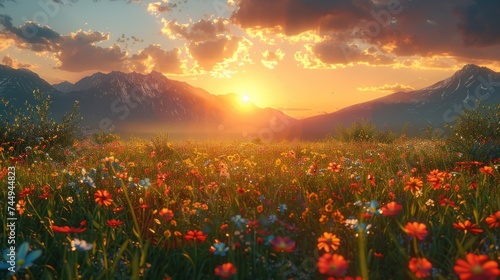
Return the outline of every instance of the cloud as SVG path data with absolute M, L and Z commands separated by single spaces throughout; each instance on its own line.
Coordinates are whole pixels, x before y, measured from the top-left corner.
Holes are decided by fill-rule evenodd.
M 219 18 L 212 20 L 207 20 L 203 19 L 193 24 L 180 24 L 175 20 L 167 21 L 162 19 L 164 26 L 161 31 L 172 39 L 181 38 L 194 42 L 198 42 L 210 40 L 215 40 L 219 37 L 225 33 L 229 32 L 229 23 L 226 19 Z
M 59 65 L 55 68 L 72 72 L 77 72 L 89 70 L 100 70 L 104 71 L 121 70 L 125 70 L 124 63 L 127 58 L 126 52 L 121 50 L 119 46 L 115 44 L 107 48 L 94 45 L 95 43 L 109 40 L 109 34 L 105 34 L 97 31 L 90 32 L 86 32 L 79 30 L 81 31 L 64 36 L 62 36 L 62 41 L 54 46 L 57 51 L 53 56 L 59 61 Z
M 12 59 L 10 56 L 6 55 L 7 56 L 4 56 L 1 62 L 3 64 L 9 66 L 9 67 L 18 69 L 19 68 L 31 69 L 36 68 L 39 66 L 37 65 L 33 65 L 29 63 L 24 63 L 20 62 L 17 60 Z
M 462 36 L 463 42 L 465 46 L 479 46 L 477 47 L 496 45 L 500 43 L 500 1 L 480 0 L 475 0 L 474 2 L 464 7 L 460 7 L 456 9 L 460 22 L 459 20 L 458 28 Z
M 165 13 L 171 11 L 172 9 L 177 7 L 177 4 L 173 3 L 168 3 L 168 1 L 163 0 L 163 2 L 159 2 L 149 3 L 148 6 L 147 11 L 154 14 L 161 13 Z
M 410 86 L 397 83 L 391 85 L 389 84 L 385 84 L 381 86 L 360 87 L 357 88 L 357 90 L 362 91 L 384 92 L 401 92 L 414 90 L 414 88 Z
M 49 46 L 55 41 L 60 39 L 60 34 L 52 30 L 50 27 L 46 26 L 41 27 L 34 22 L 29 21 L 24 24 L 20 27 L 13 26 L 11 17 L 7 15 L 0 15 L 0 25 L 3 25 L 4 29 L 2 32 L 4 34 L 10 34 L 16 38 L 16 42 L 20 44 L 28 44 L 32 46 L 31 48 L 36 49 L 40 48 L 45 50 L 47 48 L 44 46 Z
M 188 46 L 189 51 L 193 58 L 198 62 L 200 66 L 207 70 L 211 70 L 215 65 L 216 63 L 221 62 L 225 59 L 232 57 L 238 48 L 239 38 L 234 36 L 228 37 L 222 37 L 218 38 L 218 39 L 200 42 L 192 41 Z
M 274 28 L 279 26 L 284 34 L 289 35 L 296 35 L 309 30 L 317 30 L 320 32 L 327 32 L 351 29 L 358 24 L 360 20 L 367 18 L 369 9 L 371 5 L 371 1 L 366 0 L 352 1 L 335 1 L 313 0 L 308 1 L 298 0 L 277 0 L 273 1 L 265 0 L 240 0 L 238 9 L 234 11 L 231 18 L 233 22 L 243 28 L 250 28 L 254 27 L 263 28 Z
M 277 65 L 279 60 L 280 61 L 284 59 L 285 54 L 281 49 L 277 49 L 275 52 L 267 50 L 266 50 L 262 53 L 262 57 L 261 62 L 265 67 L 269 69 L 274 69 Z
M 151 45 L 140 51 L 137 54 L 130 56 L 116 44 L 106 47 L 95 45 L 99 43 L 109 41 L 111 35 L 97 31 L 90 31 L 86 32 L 81 30 L 67 35 L 62 35 L 54 31 L 48 27 L 40 27 L 34 23 L 28 22 L 18 28 L 13 26 L 11 22 L 11 18 L 7 16 L 1 16 L 1 22 L 5 29 L 0 33 L 0 37 L 8 38 L 18 47 L 22 49 L 27 49 L 36 52 L 47 52 L 52 53 L 52 57 L 56 62 L 55 68 L 71 72 L 78 72 L 91 70 L 98 71 L 136 71 L 144 73 L 154 70 L 165 73 L 181 73 L 182 69 L 178 49 L 167 51 L 155 45 Z M 27 25 L 30 28 L 34 26 L 33 30 L 38 30 L 34 35 L 28 38 L 22 31 Z M 139 39 L 131 37 L 135 41 Z
M 462 61 L 475 61 L 480 60 L 492 62 L 500 60 L 498 49 L 500 42 L 500 1 L 484 0 L 465 0 L 461 1 L 449 0 L 436 1 L 386 0 L 331 1 L 315 0 L 309 1 L 297 0 L 240 0 L 238 9 L 233 12 L 231 19 L 233 23 L 241 27 L 252 37 L 266 38 L 266 43 L 273 44 L 284 36 L 289 39 L 293 38 L 306 45 L 311 44 L 310 50 L 295 52 L 295 59 L 306 68 L 332 68 L 332 65 L 345 64 L 394 65 L 396 68 L 405 57 L 447 57 Z M 314 42 L 302 40 L 301 36 L 312 32 L 316 37 Z M 375 54 L 370 51 L 371 47 L 378 50 Z
M 150 45 L 136 54 L 132 55 L 129 60 L 130 66 L 130 70 L 143 73 L 148 73 L 154 70 L 159 72 L 166 73 L 182 73 L 182 63 L 179 58 L 180 50 L 176 48 L 172 50 L 168 51 L 163 49 L 158 45 Z

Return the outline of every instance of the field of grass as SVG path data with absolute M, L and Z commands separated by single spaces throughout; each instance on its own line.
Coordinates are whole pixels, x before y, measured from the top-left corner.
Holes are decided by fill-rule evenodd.
M 465 161 L 460 153 L 451 153 L 438 141 L 400 139 L 391 144 L 362 143 L 350 144 L 335 141 L 270 143 L 170 141 L 165 137 L 98 144 L 88 140 L 78 142 L 64 151 L 64 160 L 53 160 L 38 147 L 24 147 L 26 153 L 20 157 L 10 157 L 9 146 L 2 146 L 0 206 L 0 218 L 5 228 L 0 237 L 1 249 L 5 249 L 0 278 L 5 279 L 15 271 L 13 279 L 372 279 L 498 279 L 499 275 L 500 249 L 500 177 L 498 161 L 480 162 Z M 10 238 L 15 233 L 16 265 L 9 266 Z M 14 229 L 6 227 L 13 216 L 17 218 Z M 15 186 L 14 194 L 8 192 L 11 185 Z

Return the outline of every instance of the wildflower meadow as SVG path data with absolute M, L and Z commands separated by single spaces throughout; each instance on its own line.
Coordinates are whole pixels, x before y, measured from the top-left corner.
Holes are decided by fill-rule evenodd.
M 5 228 L 1 236 L 3 255 L 0 274 L 1 279 L 374 279 L 499 279 L 500 239 L 499 158 L 483 162 L 468 160 L 463 153 L 449 151 L 443 141 L 400 138 L 389 144 L 370 142 L 351 143 L 329 140 L 317 142 L 287 141 L 272 143 L 257 143 L 250 141 L 171 141 L 166 135 L 148 139 L 132 138 L 124 142 L 117 137 L 98 143 L 91 139 L 80 139 L 62 150 L 62 160 L 54 160 L 45 151 L 48 139 L 40 139 L 36 146 L 23 146 L 22 141 L 3 143 L 0 176 L 2 183 L 0 215 L 3 224 L 8 225 L 8 217 L 16 219 L 14 229 Z M 8 240 L 15 233 L 15 247 L 9 245 Z M 14 194 L 8 192 L 8 185 L 14 185 Z M 23 153 L 14 154 L 20 146 Z

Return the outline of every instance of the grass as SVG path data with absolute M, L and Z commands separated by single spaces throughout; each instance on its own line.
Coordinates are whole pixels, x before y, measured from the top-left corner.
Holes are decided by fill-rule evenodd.
M 194 141 L 170 142 L 164 136 L 149 140 L 137 139 L 98 144 L 83 139 L 64 151 L 66 160 L 58 162 L 42 156 L 44 151 L 33 149 L 21 160 L 11 161 L 7 146 L 2 152 L 2 186 L 7 184 L 7 167 L 16 167 L 16 201 L 21 206 L 17 213 L 16 244 L 29 241 L 31 251 L 40 249 L 43 253 L 30 267 L 19 270 L 13 278 L 48 279 L 218 279 L 223 270 L 234 279 L 323 279 L 345 276 L 375 279 L 416 279 L 419 274 L 408 266 L 412 258 L 429 260 L 433 268 L 422 268 L 423 276 L 434 279 L 457 279 L 454 266 L 469 253 L 484 255 L 498 264 L 500 258 L 498 217 L 492 215 L 500 211 L 498 162 L 464 163 L 460 153 L 450 153 L 440 141 L 396 139 L 392 144 L 363 143 L 349 144 L 335 141 L 270 143 Z M 341 240 L 335 251 L 331 246 L 330 253 L 342 256 L 346 262 L 335 261 L 336 270 L 322 271 L 325 249 L 318 249 L 318 239 L 325 233 L 333 234 Z M 425 225 L 427 233 L 421 240 L 404 231 L 410 221 Z M 382 211 L 391 201 L 402 207 L 396 216 L 387 216 L 388 211 Z M 107 206 L 96 201 L 95 192 L 107 190 L 110 194 Z M 81 233 L 60 233 L 53 226 L 70 226 Z M 7 224 L 7 204 L 1 203 L 0 219 Z M 71 247 L 74 238 L 88 242 L 91 246 Z M 7 187 L 0 191 L 0 201 L 7 201 Z M 1 242 L 7 249 L 7 235 L 3 234 Z M 118 226 L 110 226 L 111 219 L 118 220 Z M 0 276 L 5 279 L 8 271 L 2 270 Z M 468 227 L 458 223 L 471 222 Z

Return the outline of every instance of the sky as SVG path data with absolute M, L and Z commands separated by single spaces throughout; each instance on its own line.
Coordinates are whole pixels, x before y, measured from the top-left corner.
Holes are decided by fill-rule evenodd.
M 0 0 L 0 63 L 15 68 L 28 68 L 52 84 L 67 80 L 73 82 L 99 71 L 105 73 L 113 71 L 148 73 L 158 71 L 171 79 L 183 81 L 214 94 L 234 93 L 246 96 L 258 106 L 276 108 L 293 117 L 300 118 L 332 112 L 354 104 L 378 98 L 396 92 L 423 88 L 450 76 L 466 64 L 474 63 L 500 72 L 500 1 L 496 0 L 210 0 L 162 0 L 156 1 L 132 0 Z

